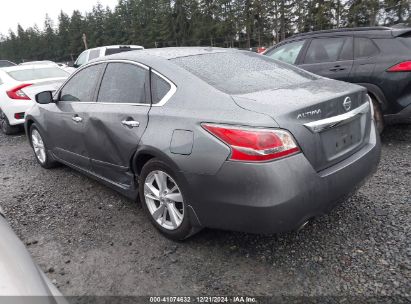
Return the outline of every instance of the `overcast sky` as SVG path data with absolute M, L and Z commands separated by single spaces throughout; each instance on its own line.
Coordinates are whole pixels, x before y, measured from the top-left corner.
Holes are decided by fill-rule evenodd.
M 25 29 L 36 24 L 42 29 L 46 14 L 50 14 L 49 15 L 55 23 L 61 10 L 70 15 L 76 9 L 82 12 L 90 11 L 97 2 L 99 0 L 2 0 L 0 11 L 0 33 L 7 34 L 10 28 L 11 30 L 16 31 L 19 22 Z M 105 7 L 107 5 L 112 8 L 118 3 L 118 0 L 100 0 L 99 2 Z

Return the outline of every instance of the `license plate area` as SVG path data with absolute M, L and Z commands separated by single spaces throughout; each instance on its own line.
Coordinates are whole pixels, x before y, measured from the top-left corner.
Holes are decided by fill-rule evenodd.
M 341 157 L 357 148 L 363 142 L 365 125 L 365 115 L 363 115 L 345 124 L 340 125 L 322 132 L 320 134 L 323 147 L 327 161 L 332 161 L 336 159 Z

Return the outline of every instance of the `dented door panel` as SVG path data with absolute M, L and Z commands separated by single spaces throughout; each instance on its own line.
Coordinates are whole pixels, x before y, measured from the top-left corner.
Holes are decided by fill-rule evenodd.
M 91 160 L 92 171 L 98 175 L 119 184 L 127 186 L 132 184 L 134 175 L 130 174 L 131 160 L 137 149 L 140 139 L 144 132 L 147 126 L 148 120 L 149 105 L 144 105 L 108 104 L 98 103 L 89 108 L 89 118 L 85 127 L 85 145 Z M 123 123 L 126 121 L 134 121 L 139 123 L 138 126 L 133 127 Z

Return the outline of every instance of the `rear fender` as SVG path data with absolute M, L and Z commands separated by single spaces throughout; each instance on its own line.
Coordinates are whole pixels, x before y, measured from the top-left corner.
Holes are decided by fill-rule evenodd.
M 376 97 L 377 100 L 380 105 L 383 112 L 388 108 L 388 104 L 385 96 L 381 89 L 377 86 L 373 84 L 367 83 L 355 83 L 358 85 L 365 87 L 372 95 Z

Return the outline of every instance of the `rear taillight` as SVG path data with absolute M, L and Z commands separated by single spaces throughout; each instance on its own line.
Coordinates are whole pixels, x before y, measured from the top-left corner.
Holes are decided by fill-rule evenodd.
M 411 61 L 405 61 L 400 63 L 399 63 L 391 67 L 386 71 L 388 72 L 411 72 Z
M 253 162 L 266 161 L 273 160 L 301 152 L 295 141 L 290 133 L 284 130 L 276 129 L 265 129 L 253 128 L 237 127 L 225 125 L 221 125 L 204 123 L 202 127 L 206 130 L 229 146 L 232 151 L 229 160 Z
M 9 97 L 9 98 L 13 99 L 22 100 L 30 100 L 30 98 L 21 90 L 24 88 L 33 85 L 31 84 L 21 84 L 7 91 L 6 92 Z

